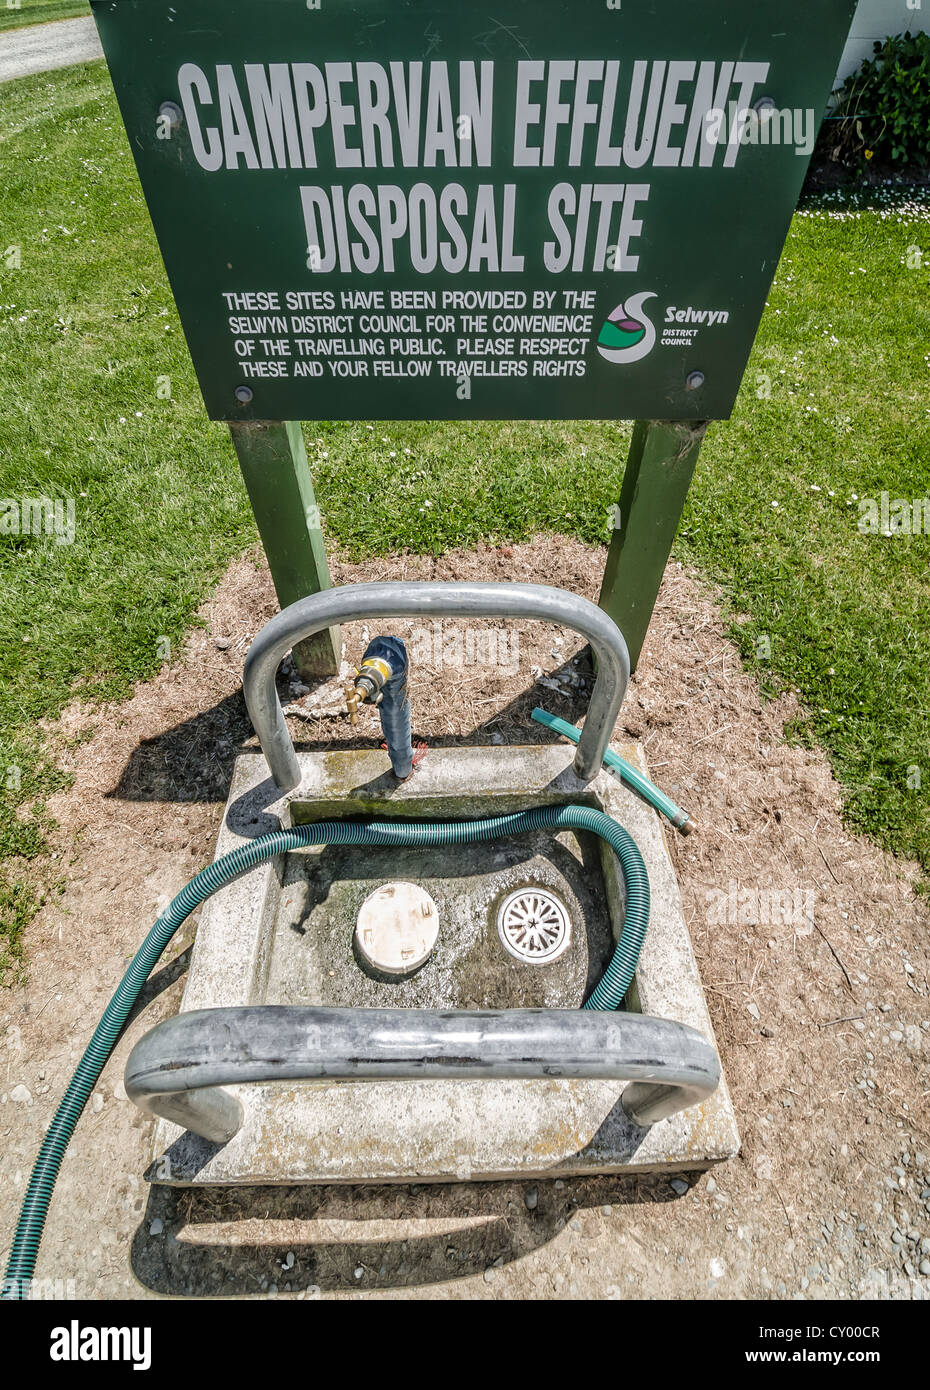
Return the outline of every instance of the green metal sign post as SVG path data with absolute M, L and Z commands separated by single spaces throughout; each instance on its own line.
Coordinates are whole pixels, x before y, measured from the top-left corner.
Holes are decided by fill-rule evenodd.
M 307 419 L 638 419 L 601 597 L 638 655 L 706 422 L 729 416 L 748 358 L 855 5 L 854 0 L 624 0 L 502 0 L 491 15 L 450 0 L 91 0 L 129 139 L 210 417 L 229 422 L 281 601 L 329 583 L 306 458 L 295 421 Z M 339 649 L 335 638 L 300 656 L 304 670 L 330 670 Z
M 318 511 L 299 421 L 230 423 L 230 431 L 269 563 L 278 600 L 282 608 L 308 594 L 332 587 Z M 338 627 L 301 642 L 294 651 L 295 664 L 303 676 L 331 675 L 338 671 L 341 646 Z
M 706 421 L 638 421 L 635 425 L 623 480 L 599 601 L 625 635 L 634 670 L 640 654 L 707 425 Z

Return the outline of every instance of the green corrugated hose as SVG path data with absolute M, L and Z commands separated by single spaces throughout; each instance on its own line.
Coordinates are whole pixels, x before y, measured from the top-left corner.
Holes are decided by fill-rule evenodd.
M 689 813 L 683 810 L 642 773 L 609 747 L 603 757 L 604 764 L 618 773 L 622 780 L 646 799 L 654 808 L 667 817 L 683 836 L 694 832 L 695 823 Z M 579 744 L 580 730 L 572 724 L 538 707 L 532 711 L 532 719 Z
M 648 925 L 650 894 L 646 867 L 634 840 L 616 821 L 597 809 L 563 804 L 467 822 L 329 821 L 269 833 L 229 853 L 205 868 L 175 897 L 150 930 L 104 1012 L 49 1127 L 32 1172 L 16 1230 L 2 1290 L 3 1299 L 27 1299 L 49 1204 L 63 1157 L 78 1120 L 144 984 L 173 936 L 189 915 L 211 895 L 246 872 L 278 854 L 317 845 L 369 845 L 433 846 L 470 843 L 548 828 L 586 830 L 600 835 L 617 854 L 626 881 L 626 903 L 623 927 L 613 955 L 601 980 L 583 1007 L 594 1010 L 617 1010 L 632 979 Z

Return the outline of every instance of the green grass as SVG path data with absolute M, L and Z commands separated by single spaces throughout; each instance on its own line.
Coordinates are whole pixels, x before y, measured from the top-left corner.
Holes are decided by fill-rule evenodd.
M 95 63 L 5 85 L 0 122 L 0 461 L 2 497 L 74 498 L 75 544 L 29 536 L 0 536 L 0 854 L 12 867 L 0 901 L 12 958 L 31 909 L 22 862 L 41 855 L 48 825 L 43 800 L 61 780 L 36 727 L 74 696 L 119 698 L 157 670 L 229 559 L 256 535 L 227 434 L 205 416 L 104 67 Z M 890 848 L 930 863 L 930 814 L 926 789 L 930 679 L 926 626 L 930 536 L 862 537 L 851 496 L 920 496 L 930 491 L 925 461 L 930 455 L 930 228 L 926 206 L 839 216 L 813 208 L 796 217 L 734 418 L 711 427 L 676 549 L 731 595 L 735 633 L 768 690 L 796 686 L 809 713 L 799 734 L 823 743 L 848 789 L 850 819 Z M 438 553 L 454 546 L 558 532 L 605 542 L 607 513 L 618 492 L 630 428 L 623 423 L 310 425 L 305 432 L 329 539 L 359 558 L 406 549 Z M 906 265 L 913 245 L 923 247 L 924 269 Z M 755 659 L 759 636 L 770 639 L 771 660 Z M 770 397 L 757 396 L 759 372 L 770 377 Z M 6 266 L 10 246 L 21 247 L 21 267 Z M 170 376 L 171 399 L 158 397 L 156 382 Z M 923 790 L 907 784 L 921 768 Z
M 930 205 L 882 192 L 869 194 L 870 212 L 828 194 L 796 214 L 734 415 L 710 427 L 675 549 L 715 580 L 728 596 L 734 635 L 768 693 L 794 687 L 807 711 L 790 732 L 825 747 L 846 790 L 848 820 L 887 847 L 930 865 L 930 534 L 864 535 L 858 530 L 862 498 L 930 498 Z M 627 426 L 613 424 L 309 427 L 320 498 L 331 532 L 360 555 L 401 548 L 437 551 L 483 538 L 521 538 L 542 530 L 568 530 L 591 542 L 605 539 L 604 518 L 621 476 Z
M 188 629 L 200 602 L 233 554 L 255 540 L 254 524 L 226 431 L 207 422 L 103 65 L 93 64 L 6 84 L 0 122 L 0 372 L 4 386 L 0 421 L 0 497 L 74 499 L 74 544 L 46 536 L 0 534 L 0 861 L 32 860 L 44 850 L 47 826 L 44 798 L 63 780 L 45 751 L 37 721 L 54 717 L 70 698 L 124 697 L 138 680 L 152 675 Z M 0 928 L 8 963 L 18 955 L 29 902 L 15 875 L 0 887 Z M 156 378 L 170 377 L 170 400 L 158 396 Z M 8 268 L 11 247 L 19 247 L 20 268 Z
M 713 427 L 680 533 L 677 551 L 723 584 L 744 621 L 734 627 L 744 651 L 768 688 L 795 687 L 807 709 L 795 732 L 827 749 L 845 790 L 847 819 L 890 849 L 930 864 L 930 534 L 859 534 L 863 499 L 930 498 L 930 200 L 905 201 L 889 192 L 862 196 L 872 212 L 827 195 L 796 214 L 736 411 L 730 423 Z M 770 399 L 757 399 L 763 372 L 771 381 Z M 769 639 L 771 660 L 758 660 L 761 636 Z
M 24 27 L 29 25 L 78 16 L 90 16 L 90 7 L 86 0 L 22 0 L 18 8 L 7 8 L 4 0 L 0 0 L 0 31 Z

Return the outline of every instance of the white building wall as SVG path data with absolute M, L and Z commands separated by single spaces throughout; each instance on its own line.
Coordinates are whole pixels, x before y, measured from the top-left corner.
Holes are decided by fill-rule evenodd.
M 864 58 L 872 58 L 874 42 L 898 33 L 923 31 L 930 32 L 930 0 L 859 0 L 837 75 L 837 86 L 851 72 L 857 69 Z

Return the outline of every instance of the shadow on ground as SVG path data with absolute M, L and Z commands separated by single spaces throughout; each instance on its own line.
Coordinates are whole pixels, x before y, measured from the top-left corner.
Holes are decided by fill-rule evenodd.
M 147 1289 L 159 1294 L 192 1297 L 293 1294 L 313 1298 L 331 1291 L 407 1289 L 463 1279 L 510 1264 L 548 1244 L 571 1221 L 584 1222 L 586 1211 L 607 1206 L 656 1205 L 677 1199 L 668 1175 L 646 1174 L 569 1180 L 411 1185 L 189 1188 L 152 1187 L 145 1216 L 132 1241 L 131 1260 L 134 1274 Z M 694 1184 L 701 1173 L 673 1175 Z
M 172 802 L 226 802 L 234 761 L 253 734 L 241 691 L 236 691 L 209 709 L 137 744 L 108 798 L 133 801 Z M 584 717 L 588 703 L 588 686 L 578 690 L 541 689 L 534 683 L 466 734 L 453 736 L 432 725 L 427 691 L 412 689 L 414 740 L 421 739 L 436 747 L 499 743 L 537 744 L 558 741 L 554 735 L 531 719 L 531 711 L 538 703 L 572 723 Z M 381 744 L 380 734 L 366 737 L 350 727 L 347 719 L 329 718 L 321 723 L 329 737 L 307 738 L 308 723 L 293 718 L 288 723 L 298 752 L 378 748 Z M 554 676 L 577 677 L 578 669 L 567 662 Z M 290 699 L 283 681 L 278 690 L 284 704 Z M 589 671 L 587 653 L 582 653 L 583 671 Z
M 312 1299 L 330 1292 L 408 1289 L 456 1281 L 502 1268 L 546 1246 L 572 1221 L 584 1222 L 586 1212 L 608 1206 L 659 1205 L 677 1198 L 667 1173 L 539 1181 L 431 1184 L 206 1187 L 181 1189 L 153 1183 L 144 1217 L 130 1247 L 132 1269 L 144 1287 L 157 1294 L 190 1297 L 294 1295 Z M 158 802 L 225 801 L 235 758 L 252 734 L 240 691 L 205 711 L 136 746 L 110 798 Z M 534 682 L 465 735 L 451 735 L 433 722 L 426 692 L 412 689 L 414 735 L 437 747 L 500 743 L 548 744 L 554 736 L 529 718 L 537 702 L 574 723 L 586 713 L 591 678 L 586 689 L 541 690 Z M 309 751 L 378 748 L 379 737 L 360 735 L 343 720 L 327 720 L 325 738 L 306 738 L 307 724 L 289 721 L 297 748 Z M 568 663 L 554 674 L 577 679 L 579 668 Z M 282 681 L 278 692 L 286 703 L 288 690 Z M 701 1174 L 673 1176 L 695 1182 Z M 158 992 L 158 977 L 148 988 Z

